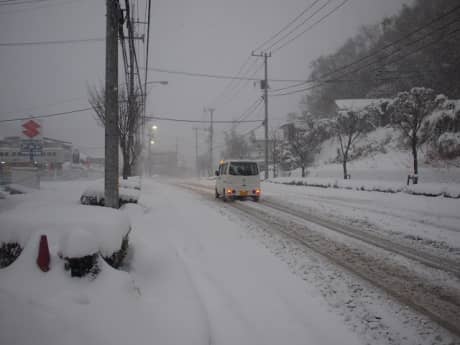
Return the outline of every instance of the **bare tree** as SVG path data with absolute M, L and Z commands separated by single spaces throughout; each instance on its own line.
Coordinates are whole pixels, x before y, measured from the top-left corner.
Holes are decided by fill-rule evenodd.
M 278 132 L 276 129 L 272 129 L 269 137 L 270 143 L 270 145 L 271 155 L 273 163 L 273 177 L 276 178 L 278 174 L 278 169 L 280 162 L 281 158 L 282 146 L 282 141 Z
M 347 167 L 347 163 L 349 159 L 350 150 L 353 144 L 369 126 L 368 118 L 370 111 L 368 108 L 360 111 L 340 111 L 335 121 L 335 129 L 340 145 L 338 150 L 340 159 L 342 163 L 344 180 L 349 178 Z
M 429 124 L 426 120 L 431 113 L 435 110 L 438 105 L 436 95 L 432 89 L 420 87 L 416 87 L 408 91 L 398 93 L 397 97 L 393 101 L 391 106 L 393 117 L 393 125 L 401 130 L 403 134 L 410 142 L 413 159 L 413 183 L 417 185 L 418 179 L 418 148 L 427 138 L 424 127 L 428 128 Z
M 134 92 L 132 103 L 132 110 L 131 117 L 128 109 L 128 97 L 124 90 L 119 92 L 119 108 L 118 131 L 119 141 L 123 159 L 123 178 L 127 179 L 128 176 L 132 176 L 134 168 L 140 155 L 142 147 L 140 142 L 135 140 L 140 124 L 140 119 L 143 109 L 143 105 L 142 98 L 139 92 Z M 105 127 L 105 89 L 93 87 L 88 89 L 89 97 L 89 102 L 96 114 L 96 118 L 101 125 Z

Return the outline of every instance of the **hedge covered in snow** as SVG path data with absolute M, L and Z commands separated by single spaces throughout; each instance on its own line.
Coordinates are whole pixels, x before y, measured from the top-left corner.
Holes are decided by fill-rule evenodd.
M 57 204 L 51 209 L 47 203 L 39 204 L 35 199 L 36 195 L 1 215 L 0 240 L 0 267 L 4 267 L 12 263 L 31 238 L 41 234 L 47 235 L 50 246 L 62 259 L 66 260 L 70 268 L 82 265 L 76 258 L 84 258 L 90 256 L 95 263 L 96 256 L 101 256 L 116 269 L 122 264 L 128 245 L 128 237 L 131 227 L 129 219 L 126 213 L 110 208 L 97 208 L 80 205 L 74 203 L 61 205 Z
M 131 177 L 127 180 L 119 179 L 119 200 L 120 206 L 127 203 L 137 203 L 139 199 L 141 186 L 140 179 L 139 177 Z M 83 193 L 80 198 L 80 202 L 85 205 L 104 205 L 104 179 L 93 182 Z

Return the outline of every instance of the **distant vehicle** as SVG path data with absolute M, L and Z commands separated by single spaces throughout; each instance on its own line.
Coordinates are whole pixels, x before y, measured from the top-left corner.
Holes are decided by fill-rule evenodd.
M 249 197 L 255 201 L 259 201 L 261 192 L 260 187 L 260 179 L 259 170 L 257 162 L 249 160 L 222 160 L 219 165 L 219 169 L 215 171 L 216 177 L 215 196 L 224 200 L 245 199 Z

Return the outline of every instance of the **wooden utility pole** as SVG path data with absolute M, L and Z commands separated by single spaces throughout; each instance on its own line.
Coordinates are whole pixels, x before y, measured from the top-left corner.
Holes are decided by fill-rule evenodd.
M 209 163 L 208 169 L 209 167 L 209 173 L 212 175 L 213 154 L 213 114 L 215 110 L 215 108 L 205 108 L 206 111 L 209 111 L 210 115 L 210 121 L 209 136 L 210 134 L 209 141 L 210 141 L 209 146 L 210 144 L 209 151 Z
M 198 129 L 200 128 L 193 128 L 195 132 L 195 167 L 197 176 L 199 177 L 200 173 L 199 175 L 198 155 Z
M 259 57 L 264 57 L 265 72 L 265 76 L 263 82 L 261 83 L 261 87 L 264 91 L 265 115 L 264 123 L 265 131 L 265 179 L 268 179 L 269 175 L 269 164 L 268 160 L 269 152 L 268 126 L 268 57 L 271 57 L 271 53 L 264 52 L 259 54 L 252 52 L 252 56 Z
M 105 207 L 119 208 L 119 192 L 118 188 L 119 168 L 119 159 L 118 148 L 119 144 L 118 131 L 118 30 L 120 9 L 118 1 L 114 0 L 106 0 L 106 8 L 107 12 L 106 19 L 106 50 L 105 91 L 105 109 L 106 113 L 105 130 L 105 172 L 104 193 Z

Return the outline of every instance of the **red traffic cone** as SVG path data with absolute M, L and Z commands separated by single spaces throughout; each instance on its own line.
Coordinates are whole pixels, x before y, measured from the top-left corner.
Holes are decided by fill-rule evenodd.
M 37 263 L 40 269 L 44 272 L 45 272 L 49 271 L 50 255 L 48 244 L 47 237 L 46 235 L 41 235 L 39 247 L 39 251 L 37 261 Z

